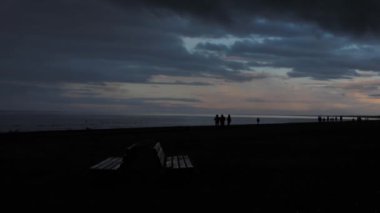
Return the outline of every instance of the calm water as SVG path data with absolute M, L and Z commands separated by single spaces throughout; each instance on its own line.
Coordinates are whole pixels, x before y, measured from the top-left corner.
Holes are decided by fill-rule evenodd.
M 125 128 L 144 127 L 184 126 L 209 126 L 214 124 L 213 117 L 215 115 L 205 116 L 167 115 L 89 115 L 78 114 L 56 113 L 26 112 L 14 112 L 2 111 L 0 114 L 0 132 L 17 131 L 30 131 L 53 130 L 69 130 L 90 128 L 94 129 Z M 309 116 L 260 116 L 260 124 L 281 123 L 310 122 L 316 122 L 316 118 Z M 240 116 L 232 115 L 232 124 L 255 124 L 257 116 Z

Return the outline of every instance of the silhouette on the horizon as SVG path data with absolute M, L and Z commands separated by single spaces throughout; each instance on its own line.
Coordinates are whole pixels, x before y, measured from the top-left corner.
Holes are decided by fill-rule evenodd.
M 221 114 L 220 119 L 220 125 L 223 127 L 225 124 L 225 118 L 223 114 Z
M 261 124 L 260 123 L 260 118 L 257 118 L 256 121 L 257 121 L 257 125 Z
M 216 114 L 216 116 L 214 118 L 215 126 L 218 127 L 219 125 L 220 119 L 218 114 Z
M 231 118 L 230 114 L 228 114 L 227 121 L 227 125 L 230 126 L 232 118 L 231 120 Z

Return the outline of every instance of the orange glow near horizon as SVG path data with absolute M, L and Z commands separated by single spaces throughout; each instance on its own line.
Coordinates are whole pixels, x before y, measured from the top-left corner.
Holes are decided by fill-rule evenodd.
M 121 102 L 110 105 L 86 104 L 88 108 L 116 109 L 120 111 L 131 108 L 123 100 L 141 100 L 147 104 L 155 104 L 162 107 L 185 107 L 204 110 L 233 111 L 243 111 L 247 113 L 268 113 L 287 112 L 316 114 L 322 112 L 361 113 L 367 111 L 371 113 L 376 113 L 376 107 L 380 107 L 380 97 L 371 97 L 368 93 L 377 94 L 377 85 L 380 85 L 380 79 L 375 79 L 371 76 L 358 78 L 332 81 L 320 81 L 304 78 L 288 78 L 273 76 L 267 78 L 241 82 L 231 82 L 212 77 L 175 77 L 160 75 L 151 77 L 150 83 L 124 83 L 82 84 L 68 84 L 64 85 L 67 97 L 73 98 L 90 97 L 117 100 Z M 82 109 L 85 106 L 79 105 Z

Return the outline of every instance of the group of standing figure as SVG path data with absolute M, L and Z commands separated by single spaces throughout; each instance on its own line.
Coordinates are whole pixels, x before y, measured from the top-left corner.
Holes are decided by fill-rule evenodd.
M 229 113 L 226 119 L 222 113 L 220 116 L 217 114 L 214 119 L 215 123 L 215 126 L 223 126 L 221 127 L 225 126 L 225 122 L 227 121 L 227 125 L 230 126 L 232 119 L 231 121 L 231 117 Z

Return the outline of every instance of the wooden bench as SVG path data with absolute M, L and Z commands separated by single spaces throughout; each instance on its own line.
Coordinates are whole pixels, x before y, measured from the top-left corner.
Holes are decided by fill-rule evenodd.
M 158 142 L 157 142 L 154 147 L 154 148 L 157 152 L 158 157 L 160 161 L 162 167 L 166 169 L 182 170 L 187 169 L 193 169 L 193 165 L 188 155 L 178 155 L 170 156 L 166 157 L 165 153 L 160 143 Z
M 158 141 L 153 147 L 156 152 L 162 168 L 170 170 L 189 170 L 194 168 L 194 167 L 188 155 L 178 155 L 170 156 L 166 157 L 166 155 L 160 143 Z M 90 170 L 111 171 L 118 171 L 120 167 L 123 162 L 123 157 L 109 157 L 104 160 L 90 167 Z M 135 146 L 135 144 L 127 148 L 129 149 L 129 150 Z
M 123 162 L 123 157 L 117 157 L 113 156 L 115 157 L 110 157 L 90 167 L 90 170 L 96 171 L 101 170 L 99 171 L 106 170 L 113 171 L 117 171 L 120 167 Z M 129 150 L 133 148 L 137 144 L 133 144 L 127 148 Z
M 90 169 L 95 170 L 118 170 L 123 162 L 123 158 L 121 157 L 110 157 L 90 167 Z

